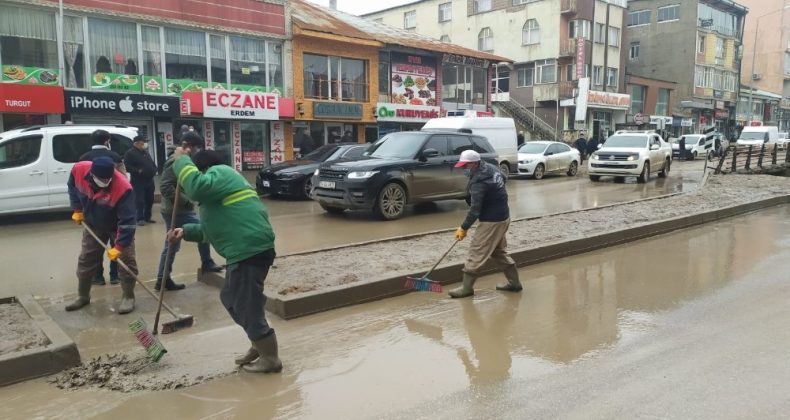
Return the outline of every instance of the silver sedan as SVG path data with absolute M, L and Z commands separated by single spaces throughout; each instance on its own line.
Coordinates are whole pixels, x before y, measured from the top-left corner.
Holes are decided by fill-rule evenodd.
M 580 155 L 579 151 L 563 143 L 551 141 L 533 141 L 524 143 L 520 148 L 518 152 L 518 174 L 531 176 L 535 179 L 542 179 L 545 174 L 550 173 L 565 173 L 569 176 L 576 176 L 580 160 Z

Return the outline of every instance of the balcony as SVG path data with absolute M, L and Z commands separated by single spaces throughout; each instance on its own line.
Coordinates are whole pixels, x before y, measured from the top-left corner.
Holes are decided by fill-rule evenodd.
M 574 98 L 576 95 L 577 81 L 564 81 L 559 83 L 559 95 L 561 99 Z
M 575 57 L 577 52 L 577 39 L 560 39 L 560 51 L 559 57 Z M 589 41 L 585 40 L 585 48 Z
M 542 84 L 534 85 L 533 90 L 533 96 L 535 101 L 557 101 L 559 97 L 558 94 L 558 83 L 554 83 L 550 84 Z
M 577 0 L 561 0 L 561 13 L 564 14 L 576 14 L 577 12 Z

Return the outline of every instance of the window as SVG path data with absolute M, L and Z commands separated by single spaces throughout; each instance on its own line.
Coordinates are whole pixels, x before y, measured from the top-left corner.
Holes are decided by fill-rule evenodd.
M 664 22 L 675 21 L 679 20 L 680 9 L 680 5 L 670 5 L 672 6 L 659 7 L 657 13 L 657 22 Z
M 491 0 L 474 0 L 473 11 L 474 13 L 478 13 L 487 11 L 491 10 Z
M 282 44 L 278 41 L 266 41 L 267 55 L 268 76 L 267 86 L 269 91 L 279 94 L 283 94 L 284 92 L 282 53 Z
M 89 59 L 91 74 L 95 75 L 99 73 L 109 73 L 131 75 L 138 75 L 137 27 L 134 23 L 94 18 L 88 18 L 89 36 L 89 49 L 90 55 Z M 119 81 L 112 77 L 98 78 L 94 76 L 91 85 L 100 88 L 110 88 L 109 83 Z M 202 65 L 205 71 L 205 60 Z M 115 87 L 122 86 L 116 83 Z
M 387 97 L 387 100 L 379 100 L 379 102 L 389 102 L 390 87 L 392 83 L 391 78 L 391 64 L 390 53 L 387 51 L 379 51 L 379 64 L 378 75 L 379 95 Z
M 577 80 L 576 73 L 576 64 L 570 64 L 566 66 L 566 81 L 570 81 Z M 589 77 L 589 64 L 584 65 L 583 73 L 582 77 Z
M 448 136 L 433 136 L 428 140 L 422 150 L 433 149 L 437 151 L 439 156 L 448 156 Z
M 636 41 L 638 42 L 632 42 L 630 46 L 630 50 L 629 55 L 630 60 L 636 60 L 639 58 L 640 50 L 640 42 Z
M 608 68 L 607 71 L 607 86 L 612 87 L 617 87 L 618 85 L 618 69 L 614 68 Z
M 644 113 L 644 104 L 646 89 L 644 86 L 632 85 L 631 100 L 631 106 L 630 113 L 634 115 L 640 113 Z
M 30 136 L 28 137 L 23 137 L 8 141 L 0 145 L 0 169 L 20 167 L 36 162 L 39 158 L 41 150 L 41 146 L 42 136 Z
M 657 115 L 664 115 L 664 116 L 668 115 L 669 93 L 669 89 L 659 88 L 658 90 L 658 94 L 655 111 Z
M 603 23 L 596 23 L 595 25 L 594 36 L 594 42 L 599 43 L 604 43 L 605 41 L 605 31 L 604 33 L 605 24 Z
M 79 88 L 85 88 L 84 53 L 83 19 L 71 16 L 64 16 L 64 23 L 63 46 L 65 65 L 64 83 L 66 87 Z
M 304 53 L 304 76 L 304 94 L 306 98 L 325 99 L 362 102 L 367 100 L 366 62 L 361 60 L 337 57 L 331 57 Z
M 205 34 L 201 32 L 180 29 L 166 28 L 165 33 L 166 73 L 168 79 L 181 79 L 191 81 L 196 81 L 207 82 L 206 52 L 206 45 Z
M 58 59 L 58 50 L 55 25 L 55 14 L 16 6 L 0 6 L 0 60 L 4 66 L 35 67 L 55 70 L 59 68 Z M 25 77 L 24 73 L 16 73 L 23 78 Z
M 473 146 L 473 150 L 479 153 L 496 153 L 495 151 L 488 141 L 481 137 L 472 137 L 471 139 Z
M 786 75 L 790 75 L 790 53 L 788 53 L 786 52 L 784 56 L 784 74 Z
M 557 69 L 556 71 L 557 64 L 556 60 L 553 59 L 549 60 L 542 60 L 536 61 L 535 66 L 536 70 L 535 77 L 535 84 L 544 84 L 555 83 L 557 80 Z
M 593 84 L 596 85 L 603 85 L 603 66 L 593 66 Z
M 641 11 L 629 12 L 628 16 L 627 25 L 628 27 L 635 26 L 646 25 L 650 23 L 652 11 L 650 10 L 643 10 Z
M 450 137 L 450 147 L 451 155 L 460 155 L 463 151 L 468 150 L 472 150 L 473 148 L 472 144 L 469 137 L 455 135 Z
M 494 48 L 493 43 L 493 34 L 492 30 L 488 27 L 481 30 L 478 36 L 478 49 L 481 51 L 493 51 Z
M 359 157 L 363 156 L 363 153 L 367 150 L 367 146 L 355 146 L 357 147 L 352 147 L 347 150 L 343 155 L 342 157 L 347 159 Z
M 697 41 L 697 52 L 700 53 L 705 53 L 705 48 L 706 36 L 702 34 L 698 34 Z
M 721 59 L 723 60 L 725 52 L 725 44 L 724 39 L 717 37 L 716 36 L 715 54 L 715 58 L 717 59 Z M 717 64 L 719 64 L 718 61 Z
M 162 76 L 161 44 L 160 29 L 157 27 L 145 26 L 141 26 L 143 58 L 142 74 L 149 76 Z
M 540 1 L 538 0 L 512 0 L 512 5 L 515 6 L 529 3 L 537 1 Z
M 590 38 L 590 21 L 584 20 L 570 20 L 569 23 L 569 38 L 573 39 L 575 38 L 582 37 L 589 40 Z
M 449 35 L 442 35 L 439 40 L 441 41 L 439 42 L 451 43 L 451 39 L 450 39 Z
M 444 22 L 451 21 L 452 17 L 452 3 L 450 2 L 439 4 L 438 9 L 439 22 Z
M 620 47 L 620 29 L 616 27 L 609 26 L 608 31 L 608 45 L 616 47 Z
M 525 45 L 536 44 L 540 42 L 540 32 L 538 23 L 536 19 L 528 19 L 524 25 L 522 31 L 522 44 Z
M 698 26 L 706 28 L 718 32 L 726 36 L 736 36 L 738 31 L 739 19 L 733 14 L 716 9 L 713 8 L 707 4 L 700 3 L 698 6 Z
M 404 28 L 407 29 L 411 29 L 416 27 L 416 11 L 412 10 L 404 13 Z
M 52 141 L 53 157 L 58 161 L 64 163 L 74 163 L 78 162 L 83 154 L 91 150 L 92 142 L 90 132 L 82 134 L 78 134 L 58 135 L 54 136 Z M 131 148 L 133 144 L 130 138 L 116 134 L 111 134 L 110 146 L 112 150 L 123 156 L 126 151 Z
M 266 50 L 265 41 L 256 39 L 230 36 L 230 66 L 231 86 L 245 87 L 252 86 L 266 86 Z M 214 55 L 214 46 L 212 42 L 212 55 Z M 211 79 L 218 80 L 214 75 Z
M 211 71 L 211 77 L 212 87 L 219 88 L 228 88 L 227 80 L 228 74 L 226 63 L 226 55 L 225 36 L 210 35 L 210 47 Z
M 517 87 L 528 87 L 533 86 L 534 80 L 534 65 L 527 65 L 526 67 L 522 67 L 517 70 Z

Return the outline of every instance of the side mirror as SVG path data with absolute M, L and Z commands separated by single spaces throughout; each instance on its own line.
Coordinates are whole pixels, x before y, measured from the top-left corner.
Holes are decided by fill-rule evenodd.
M 650 150 L 658 150 L 660 149 L 660 145 L 656 144 L 652 144 L 650 147 Z
M 439 154 L 438 150 L 430 148 L 424 150 L 421 154 L 421 158 L 426 159 L 435 157 L 439 156 Z

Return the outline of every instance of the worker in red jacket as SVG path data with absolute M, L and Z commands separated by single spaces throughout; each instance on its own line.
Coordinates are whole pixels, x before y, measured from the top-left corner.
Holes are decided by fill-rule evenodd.
M 86 230 L 83 235 L 77 270 L 79 296 L 74 302 L 65 307 L 67 311 L 77 310 L 89 304 L 92 280 L 101 266 L 104 246 L 112 236 L 114 246 L 106 253 L 111 262 L 120 259 L 137 275 L 134 245 L 134 238 L 136 226 L 136 209 L 135 198 L 131 185 L 125 176 L 116 170 L 114 161 L 108 157 L 98 157 L 91 162 L 85 161 L 76 163 L 72 169 L 68 184 L 68 188 L 71 206 L 73 211 L 72 220 L 79 224 L 85 223 L 100 239 L 103 243 L 97 242 Z M 122 292 L 122 299 L 118 309 L 119 315 L 134 311 L 135 299 L 134 294 L 135 278 L 127 272 L 121 269 L 120 276 Z

